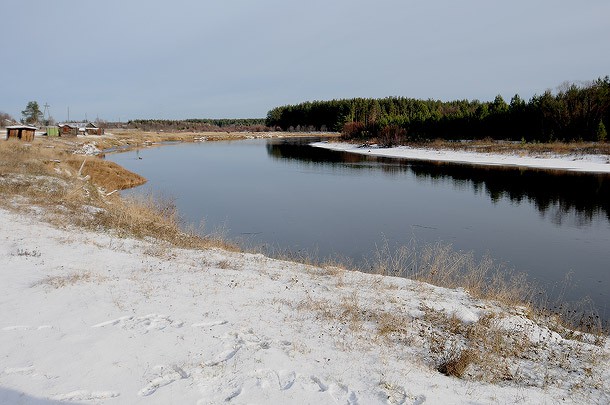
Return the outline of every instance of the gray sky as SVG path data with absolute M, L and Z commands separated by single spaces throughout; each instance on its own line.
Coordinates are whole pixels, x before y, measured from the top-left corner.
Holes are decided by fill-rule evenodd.
M 114 121 L 141 118 L 187 118 L 264 117 L 269 109 L 280 105 L 337 98 L 402 96 L 415 98 L 492 100 L 499 93 L 508 101 L 517 92 L 526 100 L 566 81 L 587 81 L 610 74 L 610 1 L 518 0 L 508 1 L 478 0 L 312 0 L 304 1 L 282 0 L 109 0 L 99 1 L 53 0 L 4 0 L 2 6 L 2 34 L 4 51 L 1 65 L 0 110 L 19 118 L 28 101 L 49 102 L 52 116 L 65 121 L 69 106 L 71 119 L 98 118 Z

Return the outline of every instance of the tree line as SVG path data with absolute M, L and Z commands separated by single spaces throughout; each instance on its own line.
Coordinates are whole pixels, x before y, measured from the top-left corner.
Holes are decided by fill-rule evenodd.
M 127 123 L 129 127 L 140 129 L 147 131 L 157 131 L 161 130 L 168 131 L 190 131 L 195 132 L 208 131 L 212 132 L 223 131 L 247 131 L 258 132 L 267 130 L 265 123 L 265 119 L 259 118 L 252 118 L 248 119 L 196 119 L 174 120 L 146 119 L 141 119 L 131 120 Z
M 585 84 L 564 83 L 554 94 L 549 90 L 526 101 L 517 94 L 507 103 L 499 94 L 491 103 L 477 100 L 459 100 L 453 101 L 425 100 L 402 97 L 390 97 L 381 99 L 361 98 L 307 102 L 299 104 L 276 107 L 268 112 L 266 122 L 268 127 L 289 131 L 295 130 L 340 131 L 345 139 L 375 139 L 384 146 L 407 142 L 431 139 L 442 139 L 449 140 L 490 138 L 499 140 L 532 141 L 545 142 L 559 140 L 605 141 L 607 136 L 606 125 L 610 125 L 610 77 L 606 76 Z

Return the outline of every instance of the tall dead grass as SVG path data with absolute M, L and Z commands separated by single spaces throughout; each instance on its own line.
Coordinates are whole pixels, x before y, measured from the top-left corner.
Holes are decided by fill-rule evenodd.
M 199 248 L 217 247 L 236 251 L 236 246 L 217 237 L 205 237 L 193 229 L 185 229 L 172 200 L 152 197 L 122 199 L 115 193 L 109 196 L 107 191 L 125 188 L 129 182 L 139 182 L 142 177 L 125 170 L 116 164 L 93 157 L 75 156 L 65 150 L 41 141 L 35 141 L 30 144 L 16 141 L 0 142 L 0 201 L 4 202 L 3 206 L 15 209 L 41 208 L 47 220 L 61 226 L 72 225 L 97 230 L 102 229 L 115 231 L 121 236 L 162 240 L 178 247 Z
M 373 261 L 369 263 L 369 267 L 373 273 L 414 279 L 442 287 L 453 288 L 461 287 L 465 289 L 472 295 L 479 298 L 492 299 L 511 305 L 527 303 L 531 302 L 536 294 L 534 286 L 527 282 L 525 274 L 516 274 L 487 256 L 477 260 L 472 252 L 466 252 L 456 251 L 451 245 L 438 242 L 418 247 L 414 241 L 393 250 L 386 239 L 375 251 Z
M 565 337 L 581 337 L 576 335 L 580 332 L 601 336 L 608 335 L 609 327 L 598 314 L 591 301 L 586 299 L 580 302 L 570 303 L 561 294 L 552 299 L 537 285 L 528 279 L 525 273 L 517 273 L 487 256 L 477 259 L 472 252 L 457 251 L 449 244 L 436 243 L 419 246 L 414 241 L 393 250 L 386 239 L 375 251 L 373 260 L 367 266 L 370 271 L 376 274 L 409 278 L 446 288 L 463 288 L 473 297 L 495 301 L 507 306 L 525 308 L 530 317 L 561 334 Z M 569 288 L 568 279 L 563 288 Z

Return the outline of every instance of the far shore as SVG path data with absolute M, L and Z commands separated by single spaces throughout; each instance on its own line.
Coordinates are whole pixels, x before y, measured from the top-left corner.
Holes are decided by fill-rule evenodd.
M 100 152 L 111 151 L 118 151 L 122 152 L 145 147 L 156 146 L 168 142 L 181 142 L 185 143 L 198 142 L 228 141 L 254 139 L 275 139 L 299 137 L 338 137 L 339 133 L 303 132 L 280 132 L 272 131 L 262 132 L 240 131 L 175 132 L 165 131 L 144 131 L 136 129 L 108 129 L 105 135 L 90 135 L 74 137 L 37 137 L 36 139 L 53 141 L 54 144 L 63 144 L 67 150 L 76 144 L 81 146 L 85 143 L 93 143 Z
M 610 156 L 602 154 L 589 154 L 571 153 L 567 154 L 555 153 L 530 153 L 515 151 L 508 153 L 489 153 L 470 150 L 459 150 L 439 148 L 434 146 L 426 147 L 401 146 L 386 148 L 381 148 L 376 145 L 359 145 L 341 142 L 317 142 L 310 145 L 331 150 L 340 151 L 365 155 L 428 161 L 462 164 L 468 164 L 486 166 L 494 166 L 521 167 L 550 170 L 582 172 L 591 173 L 610 173 Z

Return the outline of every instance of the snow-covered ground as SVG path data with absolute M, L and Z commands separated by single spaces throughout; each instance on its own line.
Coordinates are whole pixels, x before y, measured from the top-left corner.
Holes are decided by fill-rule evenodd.
M 503 312 L 494 304 L 470 298 L 463 290 L 448 290 L 409 280 L 350 272 L 330 267 L 320 268 L 270 259 L 261 255 L 176 249 L 157 242 L 115 238 L 107 233 L 95 233 L 76 228 L 58 229 L 40 221 L 35 212 L 26 215 L 0 210 L 0 404 L 53 404 L 66 402 L 116 404 L 208 404 L 233 403 L 286 404 L 369 404 L 608 403 L 610 399 L 609 344 L 602 347 L 565 339 L 518 314 Z M 488 318 L 494 312 L 500 329 L 518 345 L 529 339 L 530 347 L 517 358 L 490 362 L 490 370 L 506 368 L 507 377 L 493 384 L 470 378 L 448 377 L 436 371 L 432 336 L 442 337 L 433 319 L 448 319 L 469 325 Z
M 379 148 L 375 146 L 368 146 L 364 147 L 348 143 L 318 142 L 312 144 L 312 146 L 335 150 L 368 155 L 403 158 L 419 160 L 494 166 L 517 166 L 544 169 L 599 173 L 610 173 L 610 157 L 603 155 L 554 155 L 550 154 L 537 156 L 513 154 L 482 153 L 471 151 L 430 149 L 426 148 L 414 148 L 406 146 L 387 148 Z

